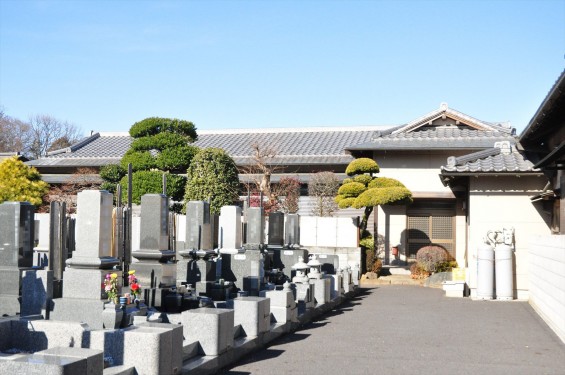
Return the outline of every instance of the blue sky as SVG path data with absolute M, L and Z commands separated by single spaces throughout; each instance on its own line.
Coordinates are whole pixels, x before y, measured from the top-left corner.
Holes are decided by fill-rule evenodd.
M 41 113 L 74 123 L 84 131 L 127 131 L 133 123 L 150 116 L 171 117 L 193 121 L 198 129 L 389 125 L 405 123 L 438 108 L 441 102 L 476 118 L 487 121 L 510 121 L 519 133 L 527 124 L 565 66 L 565 0 L 507 1 L 111 1 L 32 1 L 0 0 L 0 103 L 6 114 L 22 119 Z

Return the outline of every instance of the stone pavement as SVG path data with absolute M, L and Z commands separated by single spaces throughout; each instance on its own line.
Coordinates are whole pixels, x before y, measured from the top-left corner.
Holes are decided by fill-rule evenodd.
M 538 316 L 526 301 L 474 301 L 468 298 L 446 298 L 442 289 L 403 285 L 384 285 L 373 288 L 364 288 L 358 296 L 300 330 L 276 340 L 267 348 L 251 355 L 231 368 L 223 370 L 220 374 L 227 375 L 260 374 L 344 374 L 529 374 L 565 374 L 565 345 Z

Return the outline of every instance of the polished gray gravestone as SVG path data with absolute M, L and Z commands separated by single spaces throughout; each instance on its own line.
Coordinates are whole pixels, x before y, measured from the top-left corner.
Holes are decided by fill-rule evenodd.
M 258 296 L 259 292 L 264 286 L 264 279 L 265 273 L 264 269 L 265 259 L 265 255 L 262 250 L 264 246 L 264 212 L 262 208 L 254 207 L 247 210 L 247 224 L 246 228 L 247 234 L 247 243 L 243 245 L 243 250 L 240 249 L 237 253 L 230 252 L 222 254 L 222 278 L 228 281 L 232 281 L 239 290 L 249 292 L 249 295 Z M 238 224 L 237 216 L 231 215 L 231 224 L 237 228 Z M 230 223 L 224 220 L 224 229 Z
M 33 263 L 34 229 L 34 206 L 27 202 L 5 202 L 0 205 L 0 286 L 0 316 L 5 315 L 15 315 L 21 311 L 19 298 L 21 282 L 21 272 L 32 267 Z
M 273 249 L 273 268 L 280 269 L 290 281 L 294 275 L 292 268 L 292 266 L 298 262 L 299 258 L 308 259 L 308 250 L 300 247 L 300 216 L 297 214 L 287 214 L 284 226 L 284 247 L 281 249 Z
M 284 245 L 287 247 L 300 247 L 300 216 L 297 214 L 287 214 L 286 217 L 284 233 Z
M 218 242 L 221 254 L 236 254 L 242 247 L 242 233 L 241 212 L 241 208 L 237 206 L 222 206 L 219 221 Z
M 247 210 L 246 214 L 247 218 L 246 227 L 246 242 L 243 247 L 247 250 L 261 250 L 264 244 L 265 224 L 265 220 L 264 211 L 262 207 L 252 207 Z
M 171 261 L 175 254 L 173 250 L 169 249 L 169 212 L 167 196 L 160 194 L 145 194 L 141 198 L 140 241 L 140 249 L 132 252 L 132 256 L 139 261 L 130 265 L 130 269 L 135 269 L 137 277 L 142 286 L 145 299 L 149 306 L 161 307 L 164 296 L 170 287 L 176 285 L 176 265 Z
M 209 203 L 205 201 L 191 201 L 187 203 L 186 218 L 186 235 L 184 243 L 184 248 L 179 250 L 178 253 L 182 258 L 178 260 L 176 265 L 177 269 L 177 282 L 184 284 L 190 284 L 195 287 L 196 282 L 215 281 L 215 265 L 203 259 L 198 260 L 197 252 L 212 252 L 214 244 L 213 237 L 214 229 L 212 225 Z
M 269 214 L 268 231 L 268 243 L 269 247 L 273 246 L 278 247 L 282 247 L 284 244 L 284 231 L 285 227 L 284 220 L 284 213 L 280 212 L 273 212 Z
M 77 204 L 76 249 L 73 253 L 73 257 L 66 260 L 67 267 L 63 273 L 63 297 L 53 299 L 53 310 L 50 314 L 50 319 L 68 321 L 84 321 L 93 329 L 99 329 L 104 328 L 104 316 L 108 314 L 110 310 L 104 306 L 106 301 L 106 295 L 102 287 L 105 278 L 108 273 L 116 273 L 118 282 L 118 295 L 121 291 L 121 272 L 112 268 L 119 264 L 119 260 L 111 256 L 112 230 L 112 213 L 113 205 L 112 194 L 106 191 L 86 190 L 78 193 L 77 198 Z

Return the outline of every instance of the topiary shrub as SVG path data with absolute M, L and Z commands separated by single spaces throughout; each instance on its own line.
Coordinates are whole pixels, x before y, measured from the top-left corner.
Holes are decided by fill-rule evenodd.
M 132 149 L 128 149 L 120 161 L 120 165 L 123 169 L 127 170 L 129 162 L 132 164 L 132 171 L 144 171 L 156 168 L 156 158 L 148 151 L 136 151 Z
M 181 171 L 185 166 L 190 165 L 190 163 L 199 150 L 197 146 L 184 145 L 176 148 L 169 148 L 165 149 L 157 156 L 156 161 L 156 165 L 159 169 L 169 171 L 175 171 L 173 172 Z
M 338 190 L 338 194 L 346 198 L 351 197 L 356 197 L 362 193 L 366 190 L 366 186 L 364 184 L 357 182 L 350 182 L 350 183 L 342 185 Z
M 429 245 L 423 247 L 419 249 L 416 255 L 417 264 L 424 270 L 431 273 L 438 272 L 437 270 L 440 265 L 451 260 L 452 260 L 449 254 L 446 249 L 438 245 Z
M 116 184 L 127 174 L 127 170 L 121 166 L 117 164 L 110 164 L 104 166 L 100 168 L 99 174 L 102 179 L 109 182 Z
M 137 151 L 147 151 L 153 149 L 159 150 L 163 150 L 167 148 L 174 148 L 182 146 L 187 144 L 187 139 L 183 137 L 173 133 L 167 132 L 163 132 L 152 136 L 147 136 L 135 139 L 131 144 L 131 148 Z
M 398 204 L 406 204 L 412 202 L 411 193 L 407 188 L 399 187 L 390 187 L 388 188 L 372 188 L 365 191 L 357 197 L 352 205 L 355 208 L 360 208 L 370 206 L 375 206 L 387 204 L 391 205 Z
M 176 133 L 188 137 L 190 142 L 196 141 L 197 137 L 196 129 L 193 123 L 185 120 L 151 117 L 138 122 L 133 125 L 132 126 L 129 131 L 130 135 L 134 138 L 138 138 L 156 135 L 162 132 Z
M 234 161 L 223 149 L 215 148 L 206 148 L 200 150 L 193 159 L 187 171 L 187 175 L 188 179 L 186 185 L 184 199 L 186 208 L 186 203 L 191 200 L 210 200 L 210 209 L 211 213 L 219 214 L 222 206 L 231 205 L 238 200 L 239 182 L 238 170 Z
M 374 179 L 370 175 L 362 174 L 363 175 L 358 175 L 353 178 L 353 181 L 356 182 L 361 183 L 366 186 Z
M 377 163 L 373 159 L 367 158 L 359 158 L 354 160 L 347 166 L 346 171 L 347 176 L 353 176 L 358 174 L 373 173 L 379 173 L 380 169 Z
M 377 177 L 379 178 L 372 179 L 368 184 L 368 188 L 380 188 L 399 187 L 405 187 L 401 182 L 395 179 L 386 177 Z
M 162 194 L 162 186 L 163 172 L 159 171 L 139 171 L 132 174 L 132 202 L 136 204 L 141 204 L 141 196 L 145 194 Z M 173 174 L 167 174 L 167 196 L 171 197 L 174 201 L 182 201 L 183 197 L 184 187 L 186 183 L 186 177 Z M 119 184 L 122 186 L 122 198 L 123 200 L 127 199 L 127 176 L 124 176 Z
M 346 208 L 351 207 L 356 198 L 346 198 L 342 197 L 338 200 L 339 199 L 336 199 L 336 203 L 338 203 L 338 207 L 341 209 L 345 209 Z

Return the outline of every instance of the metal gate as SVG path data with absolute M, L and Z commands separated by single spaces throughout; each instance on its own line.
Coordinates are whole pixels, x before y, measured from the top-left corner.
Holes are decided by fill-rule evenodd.
M 415 259 L 417 251 L 422 247 L 433 243 L 444 247 L 455 260 L 455 219 L 454 210 L 446 209 L 420 208 L 408 211 L 407 218 L 407 240 L 408 258 Z

